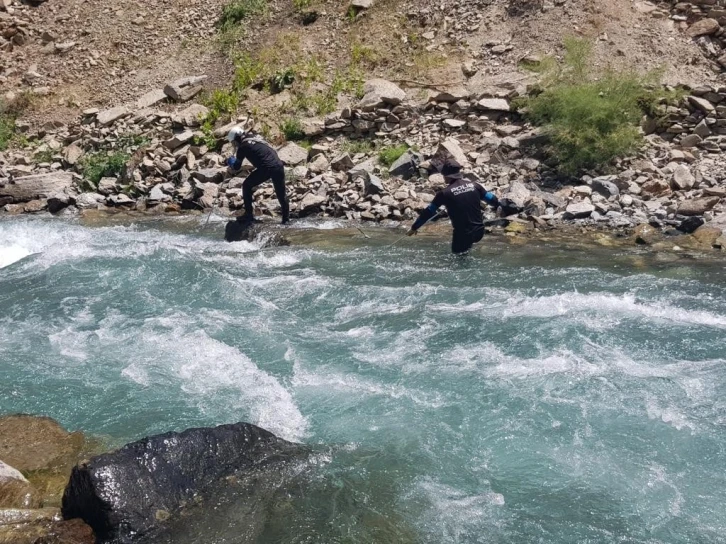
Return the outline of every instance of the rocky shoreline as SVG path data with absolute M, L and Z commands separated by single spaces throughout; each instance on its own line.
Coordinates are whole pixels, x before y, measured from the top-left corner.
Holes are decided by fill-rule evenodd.
M 495 85 L 478 83 L 474 74 L 466 87 L 431 92 L 425 102 L 407 101 L 407 93 L 395 84 L 379 79 L 367 82 L 362 100 L 323 119 L 305 119 L 300 122 L 300 141 L 279 146 L 279 156 L 285 162 L 292 217 L 331 217 L 359 221 L 411 221 L 444 184 L 441 175 L 428 175 L 424 162 L 433 155 L 450 155 L 463 165 L 468 176 L 522 208 L 519 219 L 529 221 L 538 229 L 558 228 L 561 224 L 596 225 L 616 230 L 648 225 L 664 232 L 676 228 L 688 234 L 704 223 L 715 229 L 726 227 L 726 164 L 721 151 L 726 145 L 726 104 L 726 88 L 693 88 L 680 107 L 667 107 L 660 118 L 642 120 L 647 142 L 639 156 L 619 162 L 616 174 L 565 180 L 543 162 L 536 151 L 545 136 L 527 124 L 511 107 L 511 100 L 525 92 L 526 79 L 510 77 Z M 163 89 L 140 98 L 136 103 L 103 111 L 87 110 L 77 124 L 59 127 L 52 124 L 26 134 L 34 144 L 0 154 L 0 215 L 47 212 L 64 215 L 80 210 L 114 209 L 166 214 L 189 210 L 212 211 L 233 216 L 242 210 L 242 183 L 250 165 L 233 177 L 223 163 L 233 150 L 223 137 L 233 124 L 247 121 L 246 116 L 206 133 L 200 126 L 210 111 L 202 104 L 183 104 L 202 91 L 203 76 L 193 76 L 170 83 Z M 125 159 L 116 176 L 101 176 L 96 184 L 88 177 L 88 160 L 102 160 L 115 154 Z M 256 213 L 274 218 L 280 209 L 270 184 L 255 192 Z M 391 164 L 383 160 L 386 152 L 393 152 Z M 496 218 L 491 209 L 485 218 Z M 19 121 L 19 129 L 31 131 Z

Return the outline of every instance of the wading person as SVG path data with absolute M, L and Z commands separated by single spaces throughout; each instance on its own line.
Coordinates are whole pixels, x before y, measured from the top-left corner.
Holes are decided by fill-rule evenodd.
M 485 190 L 480 184 L 464 178 L 460 172 L 461 166 L 452 159 L 442 161 L 434 158 L 431 162 L 432 169 L 439 170 L 448 185 L 445 189 L 438 191 L 430 205 L 420 212 L 419 216 L 407 234 L 411 236 L 428 221 L 437 214 L 438 208 L 443 205 L 446 209 L 453 227 L 453 233 L 451 250 L 455 254 L 461 254 L 467 252 L 473 245 L 481 240 L 484 234 L 483 216 L 480 203 L 483 201 L 497 209 L 499 202 L 494 194 Z
M 271 179 L 272 181 L 276 196 L 281 206 L 282 224 L 289 223 L 289 205 L 286 194 L 284 166 L 273 147 L 260 136 L 244 130 L 237 125 L 229 131 L 227 139 L 236 145 L 236 155 L 227 159 L 227 165 L 234 171 L 240 170 L 243 160 L 247 159 L 256 169 L 243 181 L 243 196 L 245 213 L 237 218 L 237 222 L 254 222 L 253 207 L 253 190 L 259 185 Z

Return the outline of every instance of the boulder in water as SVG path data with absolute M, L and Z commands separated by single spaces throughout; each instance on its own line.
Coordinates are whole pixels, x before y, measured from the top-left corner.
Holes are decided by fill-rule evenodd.
M 172 432 L 144 439 L 127 445 L 117 451 L 92 458 L 74 468 L 64 494 L 62 511 L 64 519 L 81 518 L 92 527 L 100 541 L 114 539 L 124 543 L 158 530 L 168 520 L 175 520 L 184 507 L 202 499 L 220 485 L 224 479 L 239 477 L 295 459 L 308 451 L 302 446 L 287 442 L 256 426 L 244 422 L 211 428 L 190 429 L 180 433 Z

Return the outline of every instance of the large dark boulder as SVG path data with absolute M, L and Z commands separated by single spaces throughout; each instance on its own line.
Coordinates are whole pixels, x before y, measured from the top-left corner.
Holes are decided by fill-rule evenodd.
M 305 447 L 287 442 L 256 426 L 244 422 L 211 428 L 190 429 L 180 433 L 172 432 L 131 443 L 114 452 L 95 457 L 76 466 L 73 470 L 64 494 L 62 510 L 64 519 L 81 518 L 92 527 L 101 542 L 110 540 L 127 543 L 152 534 L 167 522 L 174 523 L 185 508 L 203 501 L 231 478 L 243 478 L 248 474 L 258 474 L 278 466 L 282 469 L 290 460 L 296 459 L 308 452 Z

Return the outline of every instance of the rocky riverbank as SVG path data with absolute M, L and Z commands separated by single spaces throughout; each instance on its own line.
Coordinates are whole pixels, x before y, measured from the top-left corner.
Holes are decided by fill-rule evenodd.
M 616 174 L 564 180 L 537 155 L 545 136 L 527 124 L 512 107 L 511 100 L 525 92 L 527 79 L 512 77 L 483 84 L 473 72 L 466 86 L 431 92 L 425 101 L 409 100 L 406 91 L 393 83 L 379 79 L 367 82 L 362 100 L 325 118 L 301 120 L 298 141 L 279 145 L 280 158 L 285 162 L 293 217 L 333 217 L 364 221 L 411 221 L 444 183 L 441 175 L 427 175 L 425 161 L 435 155 L 449 155 L 464 165 L 467 174 L 503 198 L 509 198 L 523 210 L 518 218 L 531 221 L 536 228 L 555 228 L 567 222 L 631 230 L 644 223 L 662 231 L 677 228 L 689 233 L 705 222 L 722 229 L 726 215 L 724 208 L 726 163 L 721 153 L 726 137 L 726 88 L 692 88 L 680 107 L 666 107 L 658 119 L 643 119 L 647 142 L 639 156 L 619 162 Z M 189 76 L 126 105 L 102 111 L 88 109 L 75 125 L 49 125 L 35 131 L 19 123 L 33 144 L 0 154 L 0 208 L 4 214 L 47 212 L 65 214 L 88 209 L 120 209 L 159 213 L 216 209 L 230 216 L 242 209 L 242 185 L 250 164 L 234 177 L 224 166 L 225 158 L 234 152 L 224 137 L 229 128 L 246 117 L 208 131 L 200 126 L 210 111 L 201 104 L 184 104 L 201 91 L 204 76 Z M 269 185 L 255 192 L 257 214 L 276 216 L 279 206 Z M 109 161 L 122 161 L 111 177 Z M 91 171 L 100 164 L 100 176 L 94 181 Z M 486 218 L 495 218 L 491 209 Z

